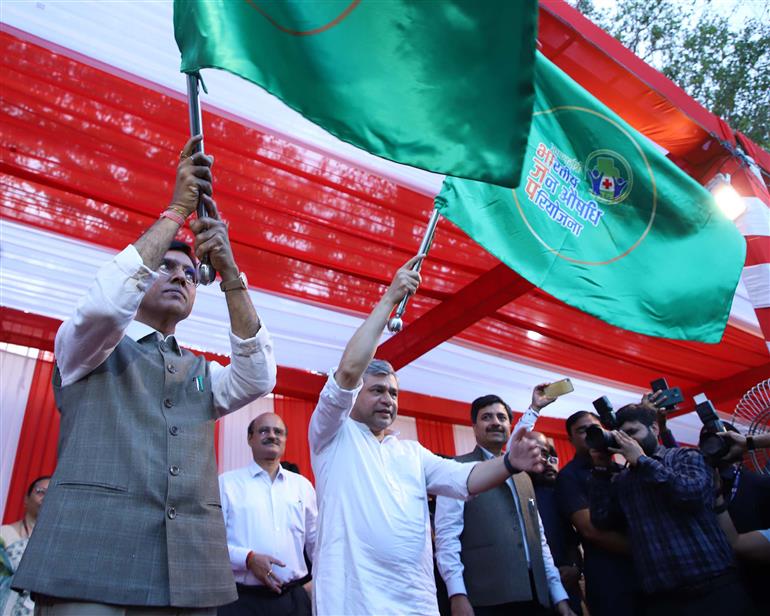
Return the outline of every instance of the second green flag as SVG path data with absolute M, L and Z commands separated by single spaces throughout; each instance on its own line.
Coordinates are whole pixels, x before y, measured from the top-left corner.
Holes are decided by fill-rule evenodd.
M 465 231 L 473 239 L 530 282 L 564 302 L 622 328 L 654 336 L 715 342 L 721 339 L 745 257 L 745 241 L 731 221 L 718 210 L 710 193 L 665 157 L 659 149 L 538 52 L 535 71 L 536 98 L 521 184 L 514 190 L 449 177 L 436 201 L 441 213 Z

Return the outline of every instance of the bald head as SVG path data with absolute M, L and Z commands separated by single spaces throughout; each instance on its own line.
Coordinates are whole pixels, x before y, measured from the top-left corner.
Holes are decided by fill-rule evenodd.
M 247 441 L 252 450 L 255 462 L 280 460 L 285 451 L 287 432 L 286 426 L 280 416 L 274 413 L 263 413 L 252 420 L 248 427 L 248 436 Z

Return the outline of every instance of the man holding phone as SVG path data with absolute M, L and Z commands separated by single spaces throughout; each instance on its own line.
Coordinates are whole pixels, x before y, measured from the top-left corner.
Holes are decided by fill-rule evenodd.
M 435 519 L 436 537 L 436 556 L 439 570 L 446 584 L 453 616 L 513 613 L 524 615 L 548 614 L 551 607 L 562 616 L 574 616 L 568 604 L 568 596 L 561 582 L 559 570 L 554 564 L 537 508 L 532 481 L 526 473 L 518 473 L 496 488 L 465 502 L 438 496 Z M 477 445 L 471 453 L 456 457 L 457 461 L 468 462 L 493 459 L 499 456 L 511 433 L 512 409 L 497 395 L 488 395 L 475 399 L 471 406 L 470 413 Z M 514 430 L 519 430 L 528 417 L 537 418 L 541 410 L 556 399 L 545 395 L 549 384 L 540 384 L 534 388 L 530 408 Z

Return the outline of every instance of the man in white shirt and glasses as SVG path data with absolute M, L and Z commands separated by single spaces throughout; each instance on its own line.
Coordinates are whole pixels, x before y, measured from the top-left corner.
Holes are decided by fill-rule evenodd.
M 561 582 L 559 570 L 554 564 L 537 507 L 532 481 L 526 473 L 518 473 L 496 488 L 467 503 L 441 497 L 437 498 L 435 519 L 437 564 L 450 598 L 452 616 L 494 616 L 512 614 L 524 616 L 538 616 L 556 613 L 562 616 L 575 616 L 568 603 L 568 596 Z M 492 394 L 475 399 L 471 405 L 470 414 L 477 445 L 473 451 L 455 458 L 464 462 L 495 459 L 500 456 L 511 432 L 512 410 L 499 396 Z M 531 408 L 536 416 L 542 408 L 554 400 L 544 396 L 542 383 L 534 388 Z M 540 443 L 530 433 L 529 437 L 537 444 L 540 456 Z
M 508 455 L 475 464 L 464 464 L 436 456 L 415 441 L 401 441 L 389 428 L 397 416 L 398 380 L 389 363 L 373 359 L 378 340 L 391 313 L 405 295 L 415 293 L 421 277 L 411 269 L 423 255 L 416 256 L 398 270 L 389 288 L 347 345 L 337 369 L 331 371 L 310 421 L 309 440 L 319 499 L 318 544 L 313 564 L 315 613 L 319 615 L 412 614 L 423 616 L 438 614 L 434 579 L 427 492 L 463 499 L 501 484 L 515 471 L 541 468 L 539 448 L 521 430 L 513 439 Z
M 226 526 L 228 549 L 239 596 L 238 601 L 218 609 L 218 616 L 311 616 L 310 598 L 304 586 L 309 586 L 310 577 L 305 560 L 305 552 L 311 558 L 315 547 L 317 510 L 315 492 L 310 482 L 303 476 L 283 469 L 280 463 L 286 447 L 287 429 L 281 418 L 273 413 L 265 413 L 256 417 L 248 426 L 247 441 L 252 451 L 253 460 L 248 466 L 222 474 L 219 479 L 222 508 Z

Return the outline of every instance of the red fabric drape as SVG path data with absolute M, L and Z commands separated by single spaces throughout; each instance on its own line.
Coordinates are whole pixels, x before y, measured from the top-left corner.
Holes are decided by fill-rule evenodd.
M 43 359 L 43 352 L 40 350 L 33 375 L 18 444 L 3 520 L 4 524 L 14 522 L 22 517 L 24 510 L 23 500 L 30 482 L 39 476 L 52 474 L 56 465 L 57 447 L 60 417 L 55 404 L 51 382 L 54 363 Z
M 122 249 L 155 220 L 170 191 L 179 148 L 186 138 L 186 112 L 183 100 L 104 71 L 5 31 L 0 34 L 3 88 L 0 100 L 0 146 L 5 154 L 0 164 L 1 217 L 115 249 Z M 221 213 L 230 223 L 231 239 L 238 263 L 256 288 L 365 315 L 378 300 L 393 271 L 412 255 L 421 238 L 432 199 L 346 162 L 238 122 L 216 111 L 204 112 L 207 146 L 216 155 L 217 199 Z M 463 331 L 458 337 L 469 343 L 545 363 L 615 381 L 642 386 L 662 375 L 684 389 L 696 389 L 768 361 L 765 342 L 750 332 L 729 325 L 720 346 L 675 342 L 623 332 L 563 304 L 540 291 L 533 291 Z M 423 267 L 424 283 L 410 304 L 409 318 L 414 320 L 497 264 L 495 259 L 448 221 L 440 221 L 428 262 Z M 641 359 L 655 357 L 654 367 Z
M 435 453 L 450 456 L 456 455 L 456 451 L 454 439 L 453 425 L 450 423 L 426 419 L 417 418 L 416 423 L 417 433 L 419 442 L 425 447 Z
M 310 418 L 315 406 L 314 402 L 300 399 L 281 396 L 274 396 L 274 411 L 283 419 L 288 431 L 287 444 L 283 459 L 299 465 L 300 473 L 314 483 L 314 477 L 311 466 L 307 434 Z

